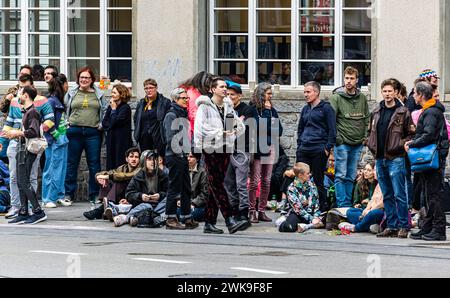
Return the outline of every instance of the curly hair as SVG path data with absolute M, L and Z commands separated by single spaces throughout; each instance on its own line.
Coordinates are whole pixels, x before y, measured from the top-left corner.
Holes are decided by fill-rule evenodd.
M 264 108 L 265 100 L 265 94 L 267 91 L 272 89 L 272 85 L 270 83 L 264 82 L 266 83 L 262 83 L 258 84 L 254 92 L 252 97 L 251 104 L 255 106 L 258 109 L 262 109 Z

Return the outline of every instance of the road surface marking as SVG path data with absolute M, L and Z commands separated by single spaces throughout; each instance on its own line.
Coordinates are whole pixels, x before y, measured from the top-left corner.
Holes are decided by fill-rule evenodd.
M 181 264 L 192 264 L 192 262 L 178 261 L 168 260 L 160 259 L 142 258 L 133 258 L 133 260 L 139 261 L 156 262 L 164 263 Z
M 14 225 L 0 225 L 0 228 L 9 228 L 14 229 L 12 228 L 21 229 L 35 229 L 40 230 L 38 229 L 45 230 L 64 230 L 85 231 L 110 231 L 110 229 L 104 228 L 89 227 L 77 226 L 67 226 L 47 225 L 40 225 L 36 226 L 24 225 L 18 225 L 20 226 Z
M 279 275 L 285 275 L 289 273 L 285 272 L 273 271 L 268 270 L 258 269 L 251 268 L 239 267 L 234 267 L 229 269 L 233 270 L 246 271 L 260 273 L 268 274 Z
M 85 256 L 88 254 L 80 253 L 75 253 L 65 252 L 51 251 L 47 251 L 37 250 L 35 251 L 30 251 L 29 253 L 49 254 L 62 255 L 72 255 Z

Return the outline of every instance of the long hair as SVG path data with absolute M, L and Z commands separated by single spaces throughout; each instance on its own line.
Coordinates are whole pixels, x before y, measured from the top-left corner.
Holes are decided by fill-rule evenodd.
M 197 89 L 202 95 L 208 95 L 210 91 L 212 81 L 214 77 L 213 75 L 205 71 L 202 71 L 185 81 L 180 84 L 181 87 L 186 88 L 193 87 Z
M 265 94 L 267 91 L 272 89 L 272 85 L 270 83 L 264 82 L 266 83 L 262 83 L 258 84 L 254 92 L 252 97 L 251 104 L 255 106 L 258 110 L 262 110 L 264 108 L 265 102 Z
M 67 77 L 63 74 L 59 74 L 48 82 L 49 92 L 50 96 L 54 96 L 58 98 L 61 103 L 64 107 L 65 109 L 64 99 L 65 93 L 64 88 L 64 84 L 68 82 Z
M 358 182 L 361 192 L 361 197 L 364 198 L 368 198 L 370 199 L 372 198 L 369 198 L 370 192 L 370 184 L 369 180 L 365 179 L 364 175 L 363 174 Z M 375 169 L 375 162 L 370 162 L 365 165 L 370 165 L 373 170 Z

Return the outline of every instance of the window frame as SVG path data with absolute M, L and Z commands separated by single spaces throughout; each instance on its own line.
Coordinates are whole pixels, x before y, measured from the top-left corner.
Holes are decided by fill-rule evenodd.
M 70 6 L 67 0 L 60 0 L 59 7 L 39 7 L 29 6 L 29 0 L 21 0 L 20 6 L 14 7 L 5 7 L 4 10 L 15 11 L 19 11 L 21 20 L 20 31 L 14 32 L 10 32 L 2 31 L 1 34 L 10 34 L 19 35 L 20 44 L 20 55 L 0 56 L 0 59 L 18 59 L 21 65 L 30 64 L 30 60 L 35 59 L 39 59 L 60 60 L 59 71 L 69 76 L 69 60 L 75 60 L 92 59 L 99 60 L 100 67 L 98 76 L 103 75 L 108 73 L 109 65 L 109 61 L 114 60 L 132 61 L 133 57 L 117 57 L 109 56 L 108 39 L 109 35 L 133 35 L 133 31 L 121 32 L 109 32 L 108 15 L 109 11 L 132 11 L 133 7 L 110 7 L 108 0 L 99 0 L 99 7 L 79 7 L 75 8 Z M 100 39 L 100 53 L 99 57 L 69 57 L 68 35 L 99 35 Z M 85 11 L 94 10 L 99 11 L 100 21 L 99 28 L 100 32 L 69 32 L 69 24 L 68 17 L 69 11 L 78 10 Z M 60 35 L 60 57 L 53 56 L 43 57 L 30 55 L 29 47 L 30 35 Z M 30 11 L 59 11 L 59 32 L 29 32 L 29 17 Z M 17 84 L 17 80 L 0 80 L 0 87 L 9 87 Z M 38 81 L 34 83 L 38 87 L 46 87 L 46 82 Z M 128 87 L 132 86 L 133 76 L 130 82 L 122 82 Z M 71 86 L 75 85 L 75 81 L 69 81 Z
M 280 90 L 284 91 L 295 90 L 304 90 L 304 85 L 300 85 L 300 62 L 326 62 L 334 63 L 335 83 L 333 86 L 323 86 L 323 91 L 331 91 L 343 85 L 343 69 L 345 63 L 370 63 L 373 70 L 373 54 L 371 49 L 371 60 L 356 60 L 344 59 L 344 38 L 348 36 L 355 36 L 359 37 L 366 36 L 373 37 L 372 29 L 370 34 L 362 33 L 345 33 L 344 30 L 345 23 L 343 21 L 345 11 L 365 11 L 370 12 L 373 6 L 361 7 L 344 7 L 345 0 L 335 0 L 334 7 L 301 7 L 301 0 L 291 0 L 291 7 L 280 7 L 274 8 L 258 7 L 258 0 L 248 0 L 248 7 L 216 7 L 216 0 L 210 0 L 208 8 L 209 19 L 208 34 L 209 46 L 208 69 L 211 73 L 216 73 L 216 62 L 244 62 L 248 63 L 248 80 L 247 84 L 243 85 L 244 90 L 249 90 L 251 85 L 254 83 L 258 84 L 258 79 L 257 66 L 259 62 L 289 62 L 291 65 L 291 85 L 280 85 Z M 260 36 L 291 36 L 291 59 L 258 59 L 257 54 L 257 38 Z M 334 59 L 300 59 L 300 38 L 303 36 L 329 36 L 334 37 Z M 266 34 L 257 32 L 258 11 L 263 11 L 265 10 L 280 11 L 287 10 L 291 11 L 291 33 L 286 34 L 280 33 L 274 33 Z M 301 17 L 300 12 L 305 10 L 310 11 L 331 10 L 334 14 L 334 33 L 300 33 Z M 219 58 L 215 57 L 217 36 L 244 36 L 248 37 L 248 58 L 241 59 Z M 216 33 L 216 11 L 248 11 L 248 33 Z M 366 86 L 362 86 L 362 91 L 368 91 L 370 87 L 371 83 Z

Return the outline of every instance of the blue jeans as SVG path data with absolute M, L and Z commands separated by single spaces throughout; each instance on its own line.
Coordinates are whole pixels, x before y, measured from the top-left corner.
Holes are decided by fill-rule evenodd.
M 73 200 L 75 196 L 77 189 L 78 167 L 84 150 L 86 154 L 87 163 L 89 170 L 89 198 L 92 199 L 98 196 L 99 190 L 99 186 L 94 176 L 101 171 L 100 152 L 101 154 L 101 142 L 102 140 L 101 133 L 97 128 L 81 127 L 70 127 L 67 133 L 68 141 L 69 139 L 67 170 L 65 181 L 65 190 L 66 196 L 70 196 Z
M 192 211 L 192 219 L 197 222 L 204 222 L 205 220 L 205 208 L 193 208 Z M 181 208 L 178 208 L 177 211 L 177 215 L 180 220 L 182 219 L 181 212 Z
M 394 230 L 403 229 L 408 229 L 410 228 L 408 220 L 408 212 L 409 208 L 406 190 L 406 175 L 405 158 L 398 158 L 393 160 L 379 159 L 376 161 L 376 165 L 379 184 L 383 194 L 386 216 L 387 214 L 387 227 Z
M 352 203 L 354 184 L 356 179 L 357 173 L 357 169 L 358 163 L 360 159 L 363 146 L 361 145 L 356 146 L 344 145 L 335 147 L 335 153 L 334 151 L 335 159 L 335 167 L 336 173 L 335 177 L 336 199 L 338 208 L 343 208 L 352 207 Z
M 366 215 L 363 219 L 360 219 L 363 213 L 363 209 L 350 208 L 347 213 L 348 222 L 355 225 L 355 230 L 357 233 L 366 232 L 370 231 L 370 226 L 381 223 L 384 217 L 384 210 L 373 210 Z
M 42 199 L 44 203 L 54 202 L 55 204 L 58 199 L 63 199 L 65 195 L 65 191 L 64 180 L 60 177 L 66 177 L 67 166 L 68 144 L 67 136 L 63 135 L 50 146 L 49 146 L 45 152 L 46 161 L 42 179 Z

